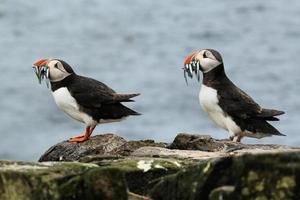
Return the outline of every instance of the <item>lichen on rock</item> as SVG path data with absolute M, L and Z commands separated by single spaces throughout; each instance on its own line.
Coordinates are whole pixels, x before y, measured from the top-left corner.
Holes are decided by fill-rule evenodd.
M 152 189 L 151 196 L 155 199 L 183 199 L 195 200 L 201 197 L 204 199 L 215 199 L 220 196 L 224 199 L 299 199 L 299 191 L 295 188 L 299 188 L 300 184 L 295 177 L 300 177 L 300 156 L 299 152 L 288 153 L 267 154 L 251 155 L 245 155 L 237 157 L 231 157 L 216 159 L 206 163 L 200 163 L 182 170 L 175 174 L 164 178 Z M 223 189 L 230 185 L 230 191 L 225 192 Z
M 32 163 L 18 162 L 0 161 L 0 200 L 46 200 L 51 199 L 56 200 L 79 199 L 93 199 L 102 198 L 113 199 L 117 197 L 120 199 L 127 199 L 126 191 L 127 187 L 122 172 L 109 170 L 100 168 L 96 165 L 92 164 L 80 163 L 75 162 L 69 163 L 58 163 L 54 162 L 48 163 Z

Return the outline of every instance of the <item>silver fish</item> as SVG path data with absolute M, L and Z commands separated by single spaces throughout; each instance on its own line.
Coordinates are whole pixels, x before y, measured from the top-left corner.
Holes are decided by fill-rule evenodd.
M 37 67 L 39 66 L 33 66 L 33 70 L 36 75 L 38 79 L 38 81 L 41 85 L 41 83 L 45 78 L 45 80 L 47 87 L 48 88 L 49 88 L 50 82 L 49 72 L 49 68 L 45 66 Z
M 184 72 L 184 77 L 187 85 L 188 85 L 187 76 L 186 75 L 187 71 L 183 68 Z
M 49 88 L 50 82 L 49 71 L 49 67 L 48 69 L 47 67 L 45 76 L 46 78 L 46 82 L 47 88 Z
M 39 80 L 39 72 L 37 71 L 39 71 L 37 66 L 33 66 L 33 70 Z
M 199 83 L 200 80 L 200 70 L 201 72 L 200 68 L 200 64 L 198 60 L 196 63 L 196 69 L 198 72 L 197 77 Z
M 191 64 L 187 65 L 189 66 L 189 74 L 190 78 L 193 78 L 193 70 Z
M 201 73 L 200 67 L 201 69 L 200 63 L 199 61 L 193 60 L 190 64 L 186 64 L 182 69 L 184 70 L 184 77 L 187 84 L 188 86 L 187 76 L 187 74 L 189 78 L 193 78 L 193 72 L 196 76 L 199 83 L 200 79 L 200 71 Z
M 193 68 L 193 72 L 194 71 L 196 76 L 198 77 L 199 71 L 197 69 L 196 63 L 194 60 L 192 63 Z

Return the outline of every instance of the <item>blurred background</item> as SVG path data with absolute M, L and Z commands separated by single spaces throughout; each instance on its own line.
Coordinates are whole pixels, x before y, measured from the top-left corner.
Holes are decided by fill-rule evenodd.
M 95 134 L 114 132 L 129 140 L 152 139 L 159 141 L 171 142 L 178 132 L 209 134 L 217 138 L 228 138 L 228 133 L 215 125 L 201 109 L 198 100 L 198 94 L 201 84 L 194 80 L 189 80 L 189 86 L 185 84 L 181 68 L 185 57 L 195 50 L 206 48 L 215 48 L 222 54 L 228 76 L 239 86 L 263 106 L 285 110 L 286 114 L 281 117 L 281 121 L 273 123 L 287 137 L 272 137 L 259 140 L 245 138 L 244 143 L 272 143 L 292 145 L 300 145 L 299 119 L 300 101 L 300 1 L 265 1 L 255 0 L 249 1 L 227 0 L 204 1 L 194 0 L 185 1 L 179 0 L 152 1 L 146 0 L 92 0 L 88 1 L 56 0 L 49 1 L 35 0 L 28 1 L 16 0 L 0 0 L 0 114 L 0 159 L 35 160 L 52 145 L 74 136 L 82 135 L 86 126 L 73 120 L 58 110 L 49 91 L 44 84 L 39 85 L 36 77 L 32 70 L 32 63 L 42 58 L 59 58 L 68 62 L 78 74 L 88 76 L 104 82 L 118 92 L 139 92 L 143 94 L 136 98 L 136 102 L 126 104 L 144 115 L 136 117 L 131 117 L 122 122 L 97 126 Z

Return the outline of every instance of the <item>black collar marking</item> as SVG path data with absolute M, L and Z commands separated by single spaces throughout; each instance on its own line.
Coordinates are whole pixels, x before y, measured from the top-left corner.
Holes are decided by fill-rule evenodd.
M 51 82 L 51 89 L 53 92 L 62 87 L 67 87 L 74 79 L 76 75 L 77 74 L 72 74 L 68 76 L 67 77 L 60 81 L 55 82 Z
M 220 65 L 216 67 L 210 71 L 206 73 L 203 73 L 203 84 L 209 87 L 216 88 L 222 82 L 231 82 L 227 77 L 225 73 L 224 67 L 223 64 L 220 64 Z

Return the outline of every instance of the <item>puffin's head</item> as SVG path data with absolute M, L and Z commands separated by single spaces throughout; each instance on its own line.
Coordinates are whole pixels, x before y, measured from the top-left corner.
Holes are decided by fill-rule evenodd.
M 74 73 L 73 69 L 65 62 L 61 60 L 55 59 L 42 59 L 32 64 L 34 65 L 33 68 L 39 80 L 39 82 L 40 84 L 43 79 L 49 80 L 52 82 L 56 82 L 60 81 Z M 47 84 L 48 86 L 48 81 Z
M 222 57 L 221 56 L 219 52 L 213 49 L 203 49 L 192 54 L 187 57 L 184 63 L 184 68 L 183 66 L 185 78 L 186 78 L 186 72 L 191 79 L 193 76 L 193 71 L 198 77 L 198 81 L 200 77 L 200 72 L 198 71 L 202 71 L 203 73 L 207 73 L 213 69 L 217 67 L 221 67 L 223 63 Z

